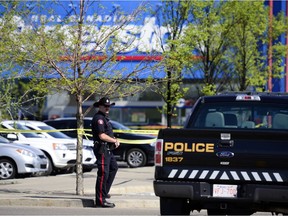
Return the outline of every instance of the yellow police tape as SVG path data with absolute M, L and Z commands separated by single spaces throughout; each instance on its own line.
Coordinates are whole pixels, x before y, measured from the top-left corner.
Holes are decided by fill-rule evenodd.
M 73 131 L 77 130 L 77 132 L 79 135 L 83 135 L 86 139 L 90 139 L 88 138 L 93 136 L 92 135 L 88 133 L 85 133 L 85 131 L 93 131 L 90 129 L 74 129 L 48 130 L 33 130 L 5 129 L 1 128 L 3 129 L 0 129 L 0 133 L 31 133 L 56 132 L 69 131 Z M 156 136 L 155 138 L 139 140 L 132 140 L 117 138 L 120 143 L 131 144 L 150 144 L 156 141 Z M 113 132 L 123 133 L 140 134 L 158 135 L 158 130 L 144 130 L 146 131 L 140 130 L 113 130 Z
M 118 133 L 124 133 L 139 134 L 144 134 L 153 135 L 157 135 L 159 130 L 113 130 L 114 134 L 115 132 Z M 84 129 L 82 130 L 92 132 L 92 129 Z M 77 129 L 78 131 L 82 129 Z M 74 130 L 76 130 L 75 128 Z
M 154 144 L 152 143 L 156 142 L 156 138 L 152 139 L 138 140 L 130 140 L 117 138 L 118 141 L 123 144 Z

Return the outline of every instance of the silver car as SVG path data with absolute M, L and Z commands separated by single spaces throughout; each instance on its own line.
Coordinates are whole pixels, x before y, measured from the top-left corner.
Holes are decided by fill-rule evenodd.
M 48 171 L 48 161 L 46 157 L 42 151 L 36 148 L 27 145 L 10 143 L 10 141 L 5 138 L 0 136 L 0 179 L 11 179 L 15 178 L 19 174 L 42 174 Z

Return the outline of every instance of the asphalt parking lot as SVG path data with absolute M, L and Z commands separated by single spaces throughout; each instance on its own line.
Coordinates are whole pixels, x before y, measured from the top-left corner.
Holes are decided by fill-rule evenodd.
M 76 195 L 76 173 L 53 176 L 31 177 L 14 179 L 12 180 L 0 180 L 0 206 L 44 206 L 67 207 L 94 207 L 94 200 L 96 176 L 97 169 L 95 169 L 90 172 L 84 173 L 83 177 L 84 181 L 84 195 L 82 196 Z M 153 186 L 154 166 L 149 166 L 137 168 L 129 168 L 126 166 L 119 163 L 119 169 L 110 192 L 111 196 L 110 201 L 115 203 L 117 208 L 159 208 L 159 198 L 154 195 Z

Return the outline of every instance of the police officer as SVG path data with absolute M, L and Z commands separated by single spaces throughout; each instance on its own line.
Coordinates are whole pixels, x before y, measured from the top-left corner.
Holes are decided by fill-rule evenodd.
M 108 116 L 109 114 L 110 106 L 116 105 L 114 103 L 110 103 L 110 99 L 106 97 L 102 97 L 99 101 L 94 103 L 93 106 L 99 108 L 98 112 L 94 116 L 92 122 L 92 131 L 94 143 L 94 153 L 97 159 L 97 167 L 98 167 L 96 183 L 95 191 L 96 195 L 96 207 L 112 208 L 116 205 L 105 200 L 110 197 L 109 193 L 111 186 L 113 182 L 118 169 L 118 165 L 116 160 L 113 154 L 112 150 L 116 148 L 120 145 L 119 141 L 114 137 L 111 122 L 110 124 Z

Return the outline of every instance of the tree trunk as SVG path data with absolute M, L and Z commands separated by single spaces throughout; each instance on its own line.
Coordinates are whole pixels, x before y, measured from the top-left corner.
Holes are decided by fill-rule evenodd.
M 168 70 L 167 73 L 167 80 L 168 78 L 167 85 L 167 127 L 170 128 L 171 128 L 172 114 L 171 96 L 171 70 Z
M 76 114 L 77 122 L 77 150 L 76 169 L 76 194 L 79 195 L 84 195 L 84 189 L 83 180 L 84 182 L 83 175 L 83 169 L 82 165 L 83 151 L 83 133 L 84 129 L 83 122 L 83 112 L 82 107 L 83 99 L 81 94 L 80 94 L 76 96 L 77 100 L 76 99 L 77 107 L 77 116 Z

